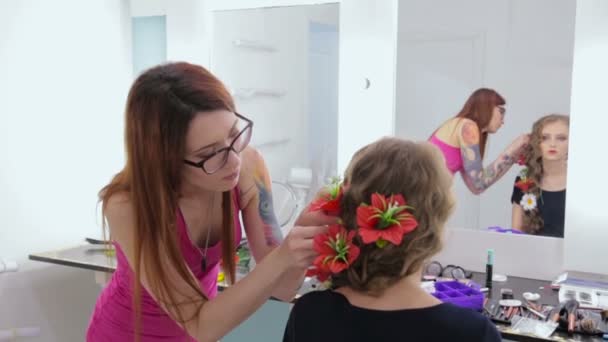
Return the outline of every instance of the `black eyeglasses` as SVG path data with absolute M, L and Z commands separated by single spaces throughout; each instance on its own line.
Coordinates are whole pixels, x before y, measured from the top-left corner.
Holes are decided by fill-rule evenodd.
M 424 270 L 423 276 L 438 277 L 443 277 L 457 279 L 468 279 L 472 278 L 472 273 L 465 270 L 462 267 L 454 265 L 448 265 L 444 267 L 437 261 L 433 261 L 426 266 Z
M 185 159 L 184 164 L 202 169 L 206 174 L 212 174 L 216 172 L 224 166 L 228 159 L 229 153 L 231 150 L 238 154 L 244 150 L 248 145 L 251 139 L 253 123 L 251 120 L 237 113 L 234 114 L 240 119 L 235 126 L 239 131 L 229 146 L 219 149 L 199 162 L 193 162 Z

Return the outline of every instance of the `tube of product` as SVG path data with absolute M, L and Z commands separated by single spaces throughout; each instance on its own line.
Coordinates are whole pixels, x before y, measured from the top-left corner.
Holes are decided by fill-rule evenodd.
M 493 267 L 494 261 L 494 250 L 492 249 L 488 249 L 487 251 L 486 272 L 486 281 L 485 286 L 489 288 L 492 288 Z

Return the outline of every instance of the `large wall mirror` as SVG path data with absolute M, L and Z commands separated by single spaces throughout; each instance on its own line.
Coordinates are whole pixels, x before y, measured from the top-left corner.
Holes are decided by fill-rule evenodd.
M 492 88 L 507 102 L 498 109 L 504 112 L 497 129 L 489 133 L 482 165 L 488 167 L 519 135 L 532 132 L 533 122 L 551 113 L 569 115 L 574 39 L 575 3 L 570 1 L 471 0 L 455 3 L 448 0 L 417 1 L 403 0 L 398 7 L 394 134 L 414 140 L 427 140 L 444 124 L 460 112 L 470 95 L 478 88 Z M 338 132 L 337 114 L 338 108 L 339 4 L 308 5 L 214 11 L 210 67 L 231 89 L 240 111 L 257 122 L 253 143 L 264 155 L 274 180 L 285 183 L 297 191 L 300 205 L 310 199 L 311 194 L 337 172 L 337 136 L 349 132 Z M 566 184 L 539 184 L 535 192 L 521 191 L 518 201 L 513 200 L 516 178 L 525 167 L 515 164 L 500 178 L 480 194 L 473 194 L 459 171 L 454 174 L 454 186 L 459 205 L 449 224 L 449 228 L 461 228 L 485 231 L 491 228 L 507 230 L 514 227 L 513 202 L 520 207 L 522 222 L 543 216 L 539 209 L 548 208 L 558 217 L 558 233 L 543 231 L 541 226 L 526 232 L 538 235 L 562 237 Z M 539 147 L 544 138 L 562 143 L 560 164 L 567 171 L 567 150 L 568 130 L 539 130 L 532 144 Z M 535 195 L 537 215 L 529 215 L 521 200 L 529 193 Z M 371 114 L 369 125 L 378 124 Z M 544 154 L 535 155 L 543 162 Z
M 570 107 L 572 64 L 574 42 L 575 2 L 543 0 L 533 1 L 470 0 L 454 2 L 449 0 L 415 1 L 399 1 L 399 17 L 397 67 L 395 135 L 417 140 L 426 140 L 439 128 L 458 113 L 474 90 L 485 87 L 494 89 L 505 99 L 503 125 L 494 133 L 489 134 L 483 165 L 488 166 L 518 135 L 531 132 L 533 123 L 544 115 L 555 113 L 568 114 Z M 461 171 L 454 175 L 458 206 L 448 227 L 486 230 L 491 227 L 512 228 L 512 197 L 516 177 L 523 167 L 515 164 L 507 173 L 481 194 L 475 195 L 464 183 Z M 557 187 L 545 183 L 535 197 L 541 206 L 553 211 L 553 216 L 561 214 L 561 233 L 539 233 L 546 236 L 563 236 L 563 216 L 565 196 L 565 183 Z M 557 145 L 565 140 L 553 130 L 541 132 L 541 139 L 554 139 L 553 134 L 557 134 Z M 567 149 L 560 163 L 566 163 Z M 544 169 L 553 167 L 550 160 Z M 562 207 L 558 210 L 553 207 L 557 203 Z

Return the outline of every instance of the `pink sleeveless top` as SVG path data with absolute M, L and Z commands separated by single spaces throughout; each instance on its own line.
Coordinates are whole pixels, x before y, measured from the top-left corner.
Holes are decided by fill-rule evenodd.
M 119 244 L 113 243 L 116 248 L 117 268 L 108 284 L 99 296 L 87 331 L 86 342 L 97 342 L 121 341 L 129 342 L 134 341 L 134 314 L 132 304 L 132 288 L 131 284 L 134 274 Z M 178 207 L 177 214 L 177 231 L 181 251 L 189 268 L 199 281 L 201 289 L 210 298 L 214 298 L 217 294 L 217 279 L 221 257 L 221 242 L 209 247 L 206 254 L 207 258 L 207 271 L 203 272 L 201 267 L 204 250 L 193 244 L 189 237 L 184 217 Z M 142 287 L 141 337 L 140 342 L 170 342 L 195 341 L 174 321 L 167 314 L 155 301 L 146 290 Z M 238 203 L 237 191 L 234 191 L 235 213 L 234 217 L 235 237 L 235 246 L 239 245 L 241 238 L 241 227 L 238 214 L 240 210 Z
M 452 146 L 444 142 L 438 138 L 434 133 L 428 141 L 438 147 L 444 156 L 445 162 L 446 160 L 446 165 L 449 170 L 453 174 L 463 169 L 463 165 L 461 153 L 461 149 L 458 147 Z

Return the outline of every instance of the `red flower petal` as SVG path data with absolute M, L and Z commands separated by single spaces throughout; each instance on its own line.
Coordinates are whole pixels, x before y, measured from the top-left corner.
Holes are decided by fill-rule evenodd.
M 395 245 L 400 245 L 403 239 L 405 232 L 400 225 L 394 225 L 381 231 L 381 238 Z
M 321 255 L 328 255 L 334 253 L 333 249 L 327 244 L 328 238 L 329 237 L 325 234 L 320 234 L 322 235 L 316 235 L 313 239 L 313 246 L 314 250 L 318 252 Z
M 329 262 L 328 263 L 330 272 L 336 274 L 344 270 L 348 267 L 348 265 L 342 261 L 338 260 L 333 260 Z
M 322 193 L 318 198 L 314 200 L 309 207 L 309 211 L 323 211 L 329 215 L 334 216 L 338 216 L 341 211 L 341 206 L 340 206 L 343 195 L 343 190 L 340 188 L 336 197 L 337 198 L 332 198 L 331 194 L 326 191 Z
M 347 257 L 349 265 L 353 265 L 352 264 L 357 258 L 360 254 L 360 250 L 359 247 L 356 246 L 351 244 L 350 247 L 348 257 Z
M 406 205 L 406 201 L 405 200 L 401 194 L 396 194 L 398 195 L 392 195 L 389 200 L 389 203 L 395 203 L 395 201 L 398 205 L 399 206 L 404 206 Z
M 393 225 L 381 231 L 380 237 L 384 240 L 385 240 L 395 245 L 400 245 L 402 241 L 404 233 L 404 231 L 402 230 L 400 225 Z
M 386 198 L 382 195 L 377 193 L 373 193 L 371 199 L 371 205 L 372 207 L 380 209 L 380 211 L 385 211 L 388 205 L 387 204 Z
M 373 228 L 363 227 L 359 227 L 359 235 L 361 238 L 363 243 L 367 244 L 375 242 L 377 239 L 381 237 L 382 230 L 377 230 Z
M 407 234 L 414 230 L 416 227 L 417 229 L 418 224 L 417 220 L 412 216 L 409 216 L 406 221 L 401 221 L 401 226 L 404 231 L 404 234 Z
M 518 159 L 517 161 L 517 165 L 518 164 L 523 166 L 526 165 L 526 158 L 525 154 L 521 154 Z
M 324 200 L 325 199 L 319 198 L 312 201 L 309 207 L 309 211 L 318 211 L 322 210 L 322 206 L 324 205 L 326 201 Z
M 326 234 L 328 237 L 329 238 L 335 238 L 337 234 L 338 235 L 341 234 L 343 230 L 345 230 L 342 226 L 337 224 L 332 224 L 334 225 L 329 226 L 328 230 Z
M 357 225 L 361 228 L 365 228 L 374 229 L 379 221 L 379 217 L 374 216 L 378 214 L 378 210 L 375 207 L 363 205 L 357 208 Z
M 515 186 L 521 190 L 523 192 L 527 192 L 529 188 L 533 186 L 533 184 L 534 184 L 532 180 L 526 179 L 528 180 L 521 180 L 517 182 L 516 182 Z
M 333 274 L 341 272 L 350 266 L 358 256 L 360 252 L 359 248 L 353 244 L 353 239 L 356 235 L 356 231 L 349 231 L 341 225 L 331 225 L 326 233 L 315 236 L 313 242 L 314 249 L 320 253 L 313 262 L 314 268 L 308 270 L 307 275 L 316 277 L 321 281 L 323 281 Z

